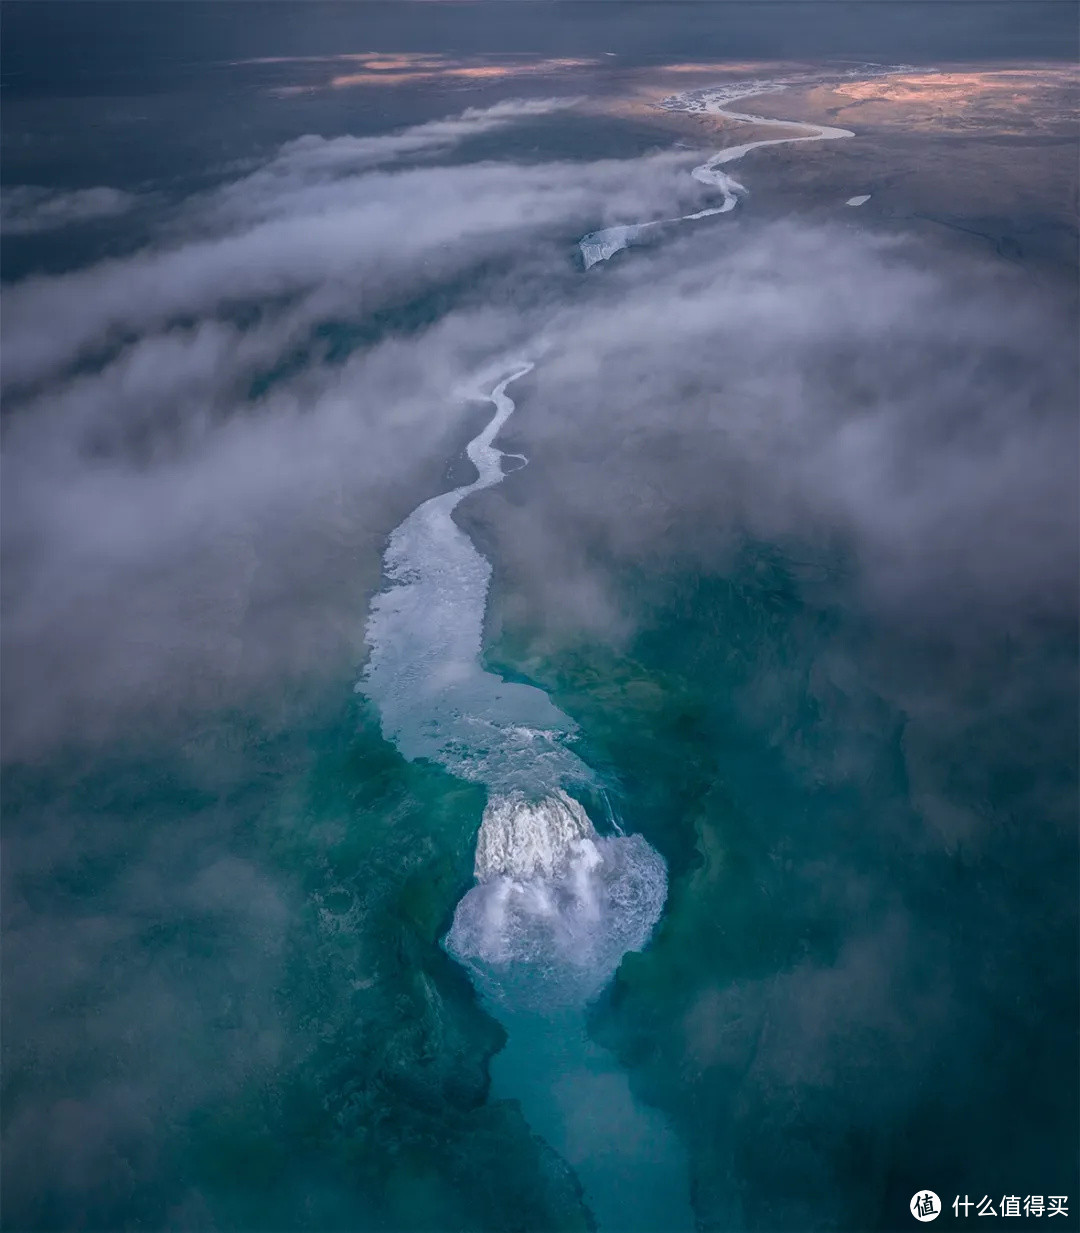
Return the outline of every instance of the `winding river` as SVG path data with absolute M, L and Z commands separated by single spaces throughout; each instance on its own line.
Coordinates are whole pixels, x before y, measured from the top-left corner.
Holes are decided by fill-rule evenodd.
M 483 783 L 489 792 L 476 844 L 473 885 L 459 902 L 443 946 L 465 967 L 489 1009 L 508 1028 L 508 1043 L 491 1062 L 493 1096 L 517 1099 L 530 1125 L 574 1168 L 601 1231 L 670 1233 L 693 1228 L 687 1163 L 681 1145 L 660 1113 L 636 1100 L 623 1069 L 588 1037 L 587 1004 L 609 983 L 625 953 L 645 947 L 667 899 L 667 871 L 662 857 L 639 835 L 624 833 L 612 817 L 601 834 L 579 801 L 581 796 L 602 794 L 603 786 L 574 749 L 575 725 L 541 689 L 490 673 L 483 667 L 482 636 L 492 567 L 453 518 L 465 498 L 502 482 L 508 456 L 523 467 L 526 458 L 503 453 L 494 443 L 516 406 L 507 389 L 527 376 L 534 364 L 523 359 L 494 372 L 473 394 L 494 408 L 487 423 L 465 448 L 477 478 L 423 502 L 391 534 L 383 557 L 385 588 L 372 601 L 366 631 L 371 656 L 357 689 L 368 693 L 379 709 L 383 733 L 408 760 L 429 759 L 461 778 Z M 696 180 L 720 192 L 720 204 L 678 218 L 612 227 L 584 236 L 579 243 L 586 268 L 609 258 L 650 227 L 729 212 L 746 189 L 723 169 L 761 146 L 852 137 L 848 130 L 742 114 L 727 106 L 737 99 L 783 88 L 790 82 L 757 80 L 696 91 L 662 100 L 667 109 L 714 114 L 759 125 L 800 130 L 798 135 L 751 142 L 721 150 L 692 171 Z
M 503 481 L 503 454 L 493 442 L 515 407 L 506 387 L 531 371 L 532 363 L 519 363 L 484 396 L 496 408 L 490 420 L 465 449 L 478 474 L 476 480 L 423 502 L 392 532 L 384 557 L 385 588 L 373 600 L 366 631 L 371 653 L 361 686 L 379 707 L 383 733 L 409 759 L 430 758 L 459 777 L 484 783 L 490 793 L 476 844 L 475 885 L 458 906 L 446 946 L 468 969 L 490 1002 L 540 1010 L 584 1003 L 607 983 L 625 952 L 644 946 L 667 896 L 664 862 L 639 835 L 600 835 L 572 792 L 595 783 L 595 775 L 572 749 L 575 727 L 540 688 L 505 680 L 483 668 L 481 646 L 491 566 L 452 517 L 465 497 Z
M 781 91 L 793 84 L 816 84 L 821 78 L 757 79 L 694 90 L 663 99 L 658 106 L 670 111 L 712 115 L 765 127 L 797 130 L 798 135 L 758 140 L 722 149 L 691 171 L 694 179 L 719 191 L 722 199 L 720 204 L 689 214 L 642 223 L 617 225 L 587 234 L 578 243 L 586 270 L 612 256 L 652 229 L 669 224 L 700 219 L 728 212 L 735 208 L 739 196 L 747 192 L 745 186 L 722 169 L 739 161 L 752 151 L 766 146 L 848 138 L 855 135 L 851 130 L 790 120 L 776 119 L 731 110 L 729 104 L 742 99 Z M 841 77 L 880 75 L 881 70 L 875 66 L 865 66 L 860 70 L 844 73 Z
M 494 406 L 493 416 L 465 449 L 478 478 L 422 503 L 392 532 L 384 557 L 385 588 L 373 599 L 366 632 L 372 654 L 359 685 L 379 707 L 383 732 L 407 759 L 430 758 L 461 778 L 482 782 L 489 789 L 475 853 L 475 884 L 458 903 L 444 946 L 468 971 L 487 1005 L 509 1031 L 507 1044 L 491 1063 L 493 1096 L 518 1100 L 529 1123 L 574 1169 L 601 1229 L 667 1233 L 692 1229 L 687 1166 L 681 1145 L 660 1113 L 638 1102 L 616 1060 L 589 1039 L 584 1008 L 611 979 L 624 954 L 645 946 L 666 900 L 666 864 L 640 835 L 599 834 L 572 790 L 596 784 L 593 772 L 573 751 L 574 725 L 539 688 L 504 680 L 482 667 L 482 636 L 491 566 L 453 519 L 453 511 L 469 495 L 502 482 L 506 456 L 493 442 L 515 407 L 506 388 L 532 370 L 532 363 L 515 364 L 482 397 Z

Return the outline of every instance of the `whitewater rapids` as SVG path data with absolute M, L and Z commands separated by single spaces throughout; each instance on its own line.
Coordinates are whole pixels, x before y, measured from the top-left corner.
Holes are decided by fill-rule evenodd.
M 602 991 L 626 952 L 644 947 L 666 898 L 666 869 L 660 856 L 638 835 L 600 837 L 579 803 L 562 790 L 534 800 L 519 794 L 492 799 L 486 808 L 476 850 L 475 885 L 459 903 L 446 944 L 489 998 L 523 1008 L 551 1010 L 563 1005 L 583 1003 Z
M 572 791 L 598 787 L 593 773 L 571 748 L 576 726 L 541 689 L 500 678 L 482 668 L 482 634 L 492 567 L 452 517 L 466 496 L 502 482 L 504 454 L 493 443 L 515 406 L 506 389 L 534 367 L 523 361 L 483 396 L 495 409 L 490 420 L 465 449 L 478 478 L 422 503 L 391 533 L 383 560 L 386 585 L 372 603 L 365 633 L 372 652 L 359 687 L 378 705 L 383 733 L 407 759 L 429 758 L 459 777 L 484 783 L 490 792 L 477 839 L 474 886 L 458 904 L 445 945 L 492 1003 L 539 1010 L 584 1003 L 608 983 L 625 953 L 645 946 L 666 899 L 666 869 L 662 859 L 640 835 L 600 835 Z
M 391 534 L 383 558 L 385 586 L 372 602 L 365 632 L 371 655 L 358 686 L 378 705 L 383 733 L 408 760 L 427 759 L 488 789 L 474 854 L 474 883 L 458 903 L 443 946 L 468 972 L 490 1009 L 507 1029 L 507 1042 L 490 1063 L 491 1099 L 517 1101 L 530 1126 L 573 1168 L 596 1226 L 605 1233 L 689 1233 L 695 1226 L 686 1153 L 667 1121 L 633 1092 L 625 1070 L 590 1037 L 587 1006 L 613 978 L 624 956 L 647 945 L 667 899 L 666 863 L 641 835 L 624 834 L 612 816 L 607 834 L 599 832 L 580 801 L 603 799 L 603 786 L 574 750 L 575 725 L 542 690 L 484 670 L 481 643 L 492 566 L 452 518 L 464 498 L 503 481 L 505 456 L 494 443 L 515 406 L 506 389 L 533 369 L 530 361 L 510 366 L 482 397 L 495 408 L 490 420 L 465 449 L 477 479 L 421 503 Z M 732 113 L 723 104 L 785 84 L 754 82 L 665 99 L 664 106 L 715 111 L 734 119 L 801 130 L 803 135 L 754 142 L 719 152 L 693 171 L 697 179 L 720 191 L 721 203 L 671 222 L 728 212 L 745 189 L 723 169 L 758 146 L 851 136 L 848 131 Z M 611 256 L 657 222 L 614 227 L 585 236 L 580 243 L 586 268 Z

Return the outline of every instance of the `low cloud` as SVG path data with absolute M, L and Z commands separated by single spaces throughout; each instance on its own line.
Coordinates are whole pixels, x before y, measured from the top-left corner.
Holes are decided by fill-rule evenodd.
M 370 168 L 409 155 L 435 152 L 470 136 L 566 105 L 550 102 L 505 104 L 387 138 L 311 140 L 290 143 L 268 166 L 208 199 L 194 201 L 186 215 L 193 237 L 64 275 L 26 279 L 6 292 L 4 385 L 8 390 L 51 380 L 81 360 L 168 326 L 250 305 L 306 302 L 308 321 L 336 312 L 361 317 L 410 287 L 455 275 L 478 261 L 525 255 L 560 233 L 564 247 L 587 226 L 620 214 L 654 215 L 677 207 L 696 188 L 680 182 L 674 172 L 687 164 L 686 155 L 661 154 L 643 160 L 521 166 L 505 163 L 480 163 L 448 167 Z
M 920 245 L 834 226 L 741 223 L 721 234 L 704 228 L 603 271 L 594 298 L 553 315 L 546 336 L 551 349 L 534 375 L 535 390 L 517 428 L 532 447 L 537 469 L 517 482 L 529 495 L 519 503 L 510 484 L 485 495 L 501 556 L 521 560 L 520 579 L 529 587 L 528 556 L 535 551 L 551 563 L 558 543 L 570 561 L 677 561 L 703 568 L 720 567 L 725 548 L 741 535 L 846 546 L 857 565 L 864 595 L 884 609 L 926 624 L 962 618 L 971 624 L 1068 615 L 1075 607 L 1077 458 L 1076 359 L 1067 313 L 1053 296 L 1037 295 L 1014 270 L 952 257 L 941 266 Z M 524 599 L 558 619 L 558 591 L 548 574 Z
M 182 203 L 156 244 L 132 256 L 5 287 L 2 539 L 3 754 L 10 764 L 125 735 L 165 733 L 198 772 L 204 713 L 288 695 L 290 685 L 350 684 L 364 658 L 363 627 L 387 534 L 418 502 L 458 481 L 461 448 L 488 410 L 463 395 L 512 356 L 535 360 L 501 440 L 530 463 L 458 511 L 496 566 L 492 622 L 518 622 L 553 638 L 628 639 L 642 614 L 627 600 L 621 577 L 722 572 L 747 535 L 782 543 L 812 572 L 841 559 L 870 616 L 918 643 L 955 629 L 974 642 L 1041 622 L 1074 628 L 1077 579 L 1075 302 L 1011 269 L 837 222 L 760 223 L 747 214 L 671 228 L 586 274 L 575 263 L 574 239 L 599 225 L 681 214 L 706 201 L 685 153 L 543 164 L 465 160 L 464 142 L 567 106 L 560 100 L 504 104 L 378 138 L 301 139 L 232 184 Z M 250 828 L 251 779 L 226 735 L 206 738 L 207 799 L 175 825 L 157 797 L 98 808 L 62 795 L 7 840 L 5 953 L 12 1074 L 100 1073 L 74 1099 L 59 1082 L 13 1098 L 5 1161 L 14 1210 L 37 1212 L 41 1194 L 62 1193 L 64 1223 L 129 1218 L 161 1140 L 194 1107 L 275 1069 L 290 1046 L 280 1015 L 282 951 L 312 895 L 232 851 L 233 828 Z M 800 869 L 815 894 L 835 893 L 848 921 L 884 904 L 880 928 L 843 939 L 837 960 L 696 990 L 672 1039 L 679 1075 L 731 1067 L 767 1107 L 834 1084 L 853 1042 L 873 1035 L 877 1062 L 840 1084 L 841 1107 L 856 1117 L 868 1083 L 886 1114 L 905 1103 L 895 1075 L 921 1072 L 935 1045 L 911 1034 L 912 1015 L 929 1038 L 953 1024 L 957 996 L 946 961 L 920 968 L 919 956 L 938 947 L 882 895 L 880 864 L 861 881 L 844 864 Z M 954 700 L 947 672 L 933 695 L 902 666 L 891 681 L 898 712 L 923 714 L 903 750 L 912 799 L 936 840 L 968 840 L 976 825 L 943 793 L 935 751 L 992 709 L 985 697 Z M 372 987 L 389 937 L 358 906 L 339 931 L 352 949 L 310 970 L 321 991 Z M 995 742 L 1042 739 L 1028 696 L 998 693 L 995 731 L 968 744 L 988 767 L 1003 765 Z M 431 837 L 428 815 L 401 843 L 378 856 L 402 874 Z M 843 732 L 813 771 L 857 780 Z M 454 1036 L 423 975 L 422 1001 L 439 1023 L 435 1054 Z M 345 1000 L 303 1029 L 314 1038 L 356 1011 Z M 69 881 L 100 871 L 110 893 L 69 896 Z M 338 866 L 317 845 L 301 857 L 328 884 Z M 38 910 L 30 888 L 48 885 L 69 914 Z M 360 1096 L 332 1070 L 319 1081 L 345 1104 Z M 355 825 L 346 790 L 327 830 Z M 466 1048 L 482 1095 L 484 1043 Z M 755 1027 L 770 1013 L 778 1035 L 759 1047 Z M 340 858 L 373 884 L 366 853 Z M 341 1050 L 352 1066 L 368 1022 Z M 890 970 L 908 1001 L 880 991 Z M 284 839 L 259 825 L 275 861 Z M 352 1127 L 381 1106 L 356 1104 Z M 1042 689 L 1047 665 L 1023 674 Z
M 114 218 L 130 211 L 139 201 L 137 195 L 105 186 L 68 191 L 58 191 L 38 186 L 18 185 L 4 189 L 0 199 L 0 228 L 6 235 L 26 235 L 55 230 L 76 224 Z
M 628 561 L 719 567 L 740 534 L 844 546 L 855 562 L 864 595 L 898 620 L 1003 622 L 1071 612 L 1076 574 L 1076 352 L 1060 304 L 1010 271 L 837 225 L 756 224 L 749 217 L 674 229 L 586 275 L 573 265 L 573 238 L 593 224 L 669 214 L 700 189 L 685 173 L 686 154 L 594 163 L 394 165 L 565 104 L 509 103 L 381 138 L 292 141 L 267 165 L 215 193 L 191 199 L 165 246 L 56 277 L 28 279 L 5 292 L 5 380 L 12 389 L 4 458 L 5 747 L 10 755 L 84 728 L 106 731 L 116 713 L 219 699 L 277 672 L 348 671 L 361 655 L 364 606 L 377 577 L 380 539 L 440 478 L 474 409 L 458 395 L 476 371 L 511 351 L 538 359 L 507 432 L 532 459 L 525 472 L 463 508 L 462 517 L 485 528 L 519 610 L 563 628 L 626 629 L 612 577 Z M 320 322 L 355 322 L 455 281 L 476 282 L 429 326 L 376 337 L 344 364 L 322 365 L 311 341 Z M 302 358 L 251 401 L 252 384 L 296 353 Z

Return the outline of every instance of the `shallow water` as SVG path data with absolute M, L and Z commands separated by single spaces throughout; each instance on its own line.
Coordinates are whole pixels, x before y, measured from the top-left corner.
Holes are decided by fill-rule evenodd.
M 696 1227 L 687 1184 L 689 1165 L 685 1149 L 664 1115 L 635 1095 L 627 1072 L 612 1053 L 592 1040 L 585 1015 L 574 1009 L 550 1016 L 501 1015 L 510 1039 L 491 1062 L 492 1096 L 517 1100 L 528 1123 L 575 1170 L 591 1212 L 600 1230 L 639 1230 L 643 1233 L 688 1233 Z

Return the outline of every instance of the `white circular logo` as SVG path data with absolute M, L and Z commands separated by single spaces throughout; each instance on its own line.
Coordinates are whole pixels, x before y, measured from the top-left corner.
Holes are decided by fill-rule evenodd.
M 941 1203 L 937 1194 L 929 1190 L 919 1190 L 912 1198 L 909 1206 L 912 1215 L 921 1222 L 933 1221 L 941 1214 Z

